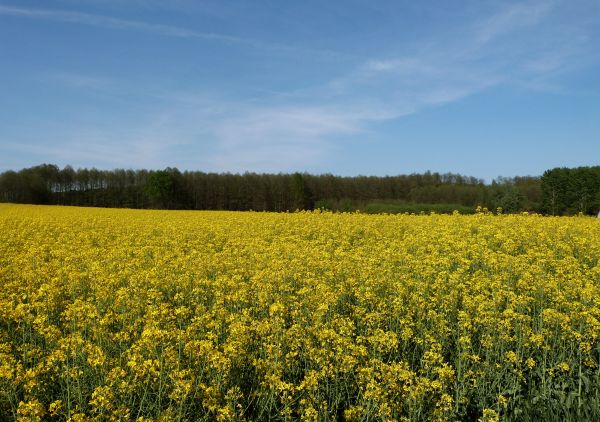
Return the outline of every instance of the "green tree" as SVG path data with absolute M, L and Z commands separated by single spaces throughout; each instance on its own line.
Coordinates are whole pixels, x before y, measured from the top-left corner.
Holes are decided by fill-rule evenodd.
M 297 172 L 292 175 L 291 184 L 291 192 L 292 208 L 302 210 L 312 210 L 314 207 L 314 199 L 306 182 L 304 176 L 300 173 Z
M 566 209 L 568 200 L 567 196 L 569 175 L 569 169 L 565 168 L 553 168 L 555 169 L 546 170 L 542 176 L 541 180 L 542 184 L 542 201 L 544 211 L 552 215 L 561 215 Z
M 166 170 L 158 170 L 160 171 L 151 172 L 147 177 L 145 189 L 153 206 L 159 208 L 169 208 L 172 204 L 174 197 L 174 183 L 171 174 Z

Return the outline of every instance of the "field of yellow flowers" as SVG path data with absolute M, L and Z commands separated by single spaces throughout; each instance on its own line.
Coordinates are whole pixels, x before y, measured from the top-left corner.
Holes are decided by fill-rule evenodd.
M 600 220 L 585 217 L 559 218 L 530 215 L 372 215 L 311 212 L 280 213 L 121 210 L 0 204 L 0 420 L 310 420 L 600 420 Z

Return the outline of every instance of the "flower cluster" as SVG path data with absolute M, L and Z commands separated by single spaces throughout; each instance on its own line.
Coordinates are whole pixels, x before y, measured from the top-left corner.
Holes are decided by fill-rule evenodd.
M 0 206 L 0 419 L 97 421 L 112 420 L 410 420 L 589 419 L 600 419 L 600 221 L 589 218 L 561 218 L 481 212 L 475 215 L 372 215 L 318 212 L 281 213 L 124 210 L 10 205 Z

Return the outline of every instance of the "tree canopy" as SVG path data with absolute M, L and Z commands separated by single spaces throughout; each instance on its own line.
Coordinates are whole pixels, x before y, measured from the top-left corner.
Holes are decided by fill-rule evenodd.
M 600 207 L 600 167 L 560 168 L 547 170 L 542 177 L 499 178 L 488 184 L 477 178 L 449 173 L 428 173 L 379 177 L 371 176 L 342 177 L 329 174 L 313 175 L 308 173 L 276 174 L 243 173 L 239 174 L 192 171 L 180 172 L 176 167 L 159 170 L 136 170 L 126 169 L 104 170 L 66 167 L 62 169 L 50 163 L 16 171 L 10 170 L 0 174 L 0 201 L 19 203 L 141 208 L 278 211 L 310 210 L 314 207 L 349 211 L 358 209 L 391 212 L 463 209 L 473 209 L 479 205 L 495 210 L 499 207 L 506 212 L 533 211 L 556 215 L 583 213 L 595 214 Z

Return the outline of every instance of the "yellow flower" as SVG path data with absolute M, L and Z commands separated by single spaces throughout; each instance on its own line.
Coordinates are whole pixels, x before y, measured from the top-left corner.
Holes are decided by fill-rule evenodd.
M 56 416 L 60 410 L 61 410 L 63 405 L 62 400 L 54 400 L 49 406 L 49 411 L 52 416 Z
M 593 353 L 600 343 L 600 286 L 592 281 L 600 278 L 600 227 L 595 219 L 527 216 L 493 213 L 480 206 L 477 215 L 374 215 L 329 212 L 267 213 L 125 210 L 0 204 L 0 388 L 24 400 L 10 411 L 20 419 L 33 420 L 71 416 L 71 420 L 170 420 L 178 418 L 236 420 L 273 417 L 311 420 L 340 418 L 339 408 L 347 420 L 437 419 L 454 420 L 462 410 L 482 404 L 469 402 L 473 396 L 498 408 L 484 410 L 480 420 L 498 421 L 511 396 L 498 394 L 515 381 L 528 385 L 538 371 L 567 382 L 594 375 L 598 366 Z M 100 193 L 86 188 L 78 192 L 84 199 Z
M 518 358 L 515 352 L 513 351 L 509 351 L 505 353 L 505 357 L 508 362 L 514 364 L 515 364 L 518 362 Z
M 570 367 L 568 363 L 566 362 L 562 362 L 557 365 L 558 369 L 564 372 L 568 372 L 570 371 Z
M 18 406 L 17 413 L 19 419 L 27 420 L 32 421 L 41 421 L 43 416 L 47 413 L 43 405 L 36 399 L 33 399 L 26 402 L 21 401 Z
M 487 408 L 483 410 L 483 414 L 482 418 L 479 418 L 479 422 L 499 422 L 499 416 L 498 414 L 495 410 Z
M 508 403 L 508 399 L 503 395 L 501 394 L 497 396 L 498 401 L 498 405 L 501 407 L 506 407 Z

